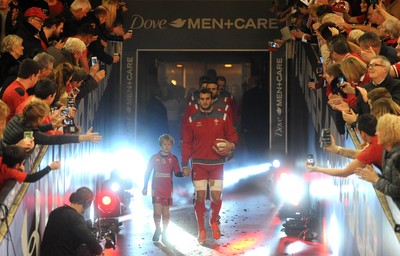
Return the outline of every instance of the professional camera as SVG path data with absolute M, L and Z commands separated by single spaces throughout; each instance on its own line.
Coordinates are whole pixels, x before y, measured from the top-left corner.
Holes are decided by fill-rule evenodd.
M 67 113 L 63 113 L 64 111 L 60 114 L 66 116 L 66 117 L 63 121 L 63 122 L 65 125 L 63 128 L 63 133 L 66 134 L 74 134 L 78 132 L 79 132 L 79 130 L 77 126 L 75 125 L 74 118 L 67 115 L 72 107 L 75 107 L 75 98 L 73 97 L 68 97 L 67 100 L 67 107 L 65 111 Z
M 103 249 L 107 249 L 111 248 L 115 250 L 117 242 L 117 238 L 116 233 L 109 229 L 104 228 L 100 226 L 97 222 L 94 225 L 91 220 L 87 220 L 89 221 L 86 221 L 87 226 L 92 233 L 96 238 L 98 242 L 103 248 Z M 86 244 L 82 244 L 78 249 L 78 256 L 93 256 L 87 247 Z
M 321 133 L 320 142 L 320 147 L 326 147 L 331 145 L 331 133 L 330 129 L 325 129 L 327 128 L 323 129 L 322 129 Z

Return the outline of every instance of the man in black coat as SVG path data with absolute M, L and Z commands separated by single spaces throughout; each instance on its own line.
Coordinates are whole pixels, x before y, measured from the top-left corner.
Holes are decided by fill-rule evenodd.
M 18 29 L 17 33 L 23 40 L 24 53 L 23 58 L 31 57 L 38 51 L 43 50 L 44 45 L 40 39 L 39 34 L 43 25 L 44 21 L 47 17 L 40 8 L 36 7 L 32 7 L 26 10 L 24 14 L 25 18 L 21 23 Z
M 88 47 L 89 52 L 92 56 L 96 56 L 99 60 L 109 65 L 115 63 L 119 62 L 119 56 L 117 55 L 111 56 L 105 52 L 105 46 L 108 40 L 117 41 L 123 41 L 132 37 L 132 33 L 126 33 L 122 36 L 118 36 L 110 34 L 105 27 L 105 23 L 110 12 L 103 6 L 97 6 L 93 11 L 89 12 L 85 18 L 84 17 L 84 22 L 92 25 L 95 30 L 98 37 L 96 41 L 92 42 Z
M 392 78 L 389 74 L 391 66 L 389 61 L 386 57 L 381 55 L 377 55 L 371 59 L 368 65 L 368 72 L 372 80 L 370 83 L 366 84 L 363 88 L 368 92 L 374 89 L 379 87 L 383 87 L 387 89 L 396 103 L 400 104 L 400 80 Z M 369 103 L 365 102 L 362 96 L 359 92 L 359 90 L 355 90 L 357 97 L 357 103 L 356 107 L 355 112 L 360 115 L 364 113 L 370 113 Z

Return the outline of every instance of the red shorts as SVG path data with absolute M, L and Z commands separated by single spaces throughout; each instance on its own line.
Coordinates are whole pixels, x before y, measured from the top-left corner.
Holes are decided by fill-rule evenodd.
M 161 204 L 163 206 L 171 206 L 172 204 L 172 198 L 165 198 L 157 197 L 153 196 L 152 199 L 152 203 L 154 204 L 158 203 L 156 204 Z
M 217 165 L 211 165 L 193 164 L 192 169 L 192 176 L 194 181 L 201 180 L 207 180 L 211 179 L 216 180 L 223 180 L 223 169 L 224 165 L 223 164 Z

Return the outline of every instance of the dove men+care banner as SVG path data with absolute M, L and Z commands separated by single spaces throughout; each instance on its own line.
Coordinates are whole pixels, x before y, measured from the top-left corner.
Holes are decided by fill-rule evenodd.
M 270 63 L 265 64 L 271 66 L 262 72 L 270 72 L 270 94 L 272 98 L 271 104 L 270 144 L 277 148 L 280 153 L 285 154 L 287 141 L 286 120 L 286 69 L 286 46 L 284 45 L 277 51 L 272 53 L 268 52 L 268 42 L 281 37 L 280 29 L 286 25 L 279 23 L 275 15 L 268 10 L 273 2 L 267 1 L 154 1 L 149 0 L 143 1 L 134 1 L 129 1 L 128 10 L 124 15 L 124 28 L 133 30 L 133 38 L 123 42 L 123 53 L 121 57 L 121 96 L 120 103 L 125 105 L 120 108 L 127 111 L 124 118 L 128 126 L 134 127 L 137 113 L 138 89 L 138 81 L 143 74 L 141 67 L 141 54 L 145 52 L 177 51 L 184 52 L 243 52 L 244 55 L 250 52 L 269 55 Z M 153 66 L 155 70 L 157 65 L 156 60 Z M 150 72 L 154 71 L 146 69 Z

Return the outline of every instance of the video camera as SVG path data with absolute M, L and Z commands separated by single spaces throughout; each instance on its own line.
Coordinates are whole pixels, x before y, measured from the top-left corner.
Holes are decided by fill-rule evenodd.
M 87 220 L 86 223 L 88 228 L 91 232 L 96 238 L 98 242 L 103 248 L 103 249 L 107 249 L 111 248 L 115 250 L 116 246 L 116 233 L 109 229 L 105 229 L 99 226 L 97 226 L 97 221 L 94 225 L 91 220 Z M 78 249 L 77 256 L 93 256 L 93 255 L 89 250 L 86 245 L 87 244 L 81 244 Z

